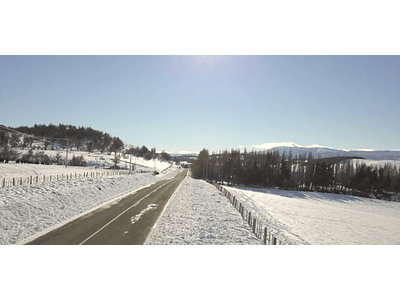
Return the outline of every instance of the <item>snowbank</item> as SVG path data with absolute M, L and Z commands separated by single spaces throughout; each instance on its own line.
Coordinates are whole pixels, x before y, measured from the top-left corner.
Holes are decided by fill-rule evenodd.
M 145 244 L 168 245 L 166 244 L 185 245 L 222 245 L 226 244 L 235 245 L 261 245 L 262 243 L 251 231 L 250 227 L 242 218 L 225 197 L 213 186 L 202 180 L 196 180 L 188 176 L 183 182 L 159 218 L 155 228 L 149 236 Z

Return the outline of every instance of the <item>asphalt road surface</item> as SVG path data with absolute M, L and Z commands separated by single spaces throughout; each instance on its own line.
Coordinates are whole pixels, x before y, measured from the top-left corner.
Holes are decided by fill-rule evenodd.
M 171 179 L 159 181 L 151 186 L 140 190 L 133 194 L 117 202 L 110 206 L 103 207 L 68 223 L 26 244 L 29 245 L 105 245 L 140 245 L 144 243 L 151 229 L 157 220 L 166 204 L 174 192 L 179 186 L 187 174 L 188 170 L 184 170 Z

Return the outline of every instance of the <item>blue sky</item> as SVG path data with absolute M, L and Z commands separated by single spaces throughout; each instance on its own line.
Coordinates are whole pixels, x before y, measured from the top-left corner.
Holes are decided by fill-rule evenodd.
M 303 145 L 316 144 L 340 148 L 400 149 L 399 131 L 400 127 L 400 56 L 245 56 L 139 56 L 2 56 L 0 58 L 0 123 L 9 126 L 31 126 L 35 124 L 70 124 L 94 128 L 109 133 L 135 145 L 153 147 L 170 151 L 196 151 L 206 148 L 213 150 L 236 148 L 240 146 L 252 147 L 266 142 L 284 142 L 291 141 Z

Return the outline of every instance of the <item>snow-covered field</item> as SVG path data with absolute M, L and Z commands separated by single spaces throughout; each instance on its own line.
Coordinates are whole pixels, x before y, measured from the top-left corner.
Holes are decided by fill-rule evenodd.
M 121 196 L 129 194 L 138 189 L 162 179 L 171 178 L 181 170 L 174 165 L 155 177 L 149 173 L 135 173 L 131 175 L 125 175 L 96 178 L 84 178 L 35 184 L 24 186 L 18 186 L 0 189 L 0 244 L 9 244 L 24 243 L 26 239 L 67 222 L 100 206 L 119 200 Z M 43 166 L 43 170 L 35 169 L 31 172 L 43 172 L 47 175 L 54 167 L 63 168 L 62 166 Z M 33 165 L 18 165 L 24 167 Z M 3 168 L 7 164 L 0 164 Z M 9 168 L 13 164 L 8 164 Z M 35 164 L 35 168 L 40 167 Z
M 198 180 L 194 179 L 189 176 L 185 179 L 176 193 L 171 199 L 169 203 L 158 220 L 156 226 L 149 235 L 146 244 L 169 245 L 262 245 L 261 240 L 257 239 L 251 230 L 250 226 L 243 220 L 241 216 L 228 201 L 226 197 L 213 186 L 202 180 Z
M 225 188 L 238 198 L 249 211 L 275 232 L 279 239 L 285 244 L 337 245 L 400 245 L 400 203 L 352 196 L 311 192 L 289 191 L 249 188 L 237 188 L 224 186 Z

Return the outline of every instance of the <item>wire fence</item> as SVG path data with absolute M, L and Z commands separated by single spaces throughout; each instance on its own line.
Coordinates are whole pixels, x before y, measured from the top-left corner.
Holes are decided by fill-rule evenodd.
M 207 182 L 213 184 L 219 191 L 223 193 L 225 197 L 227 197 L 229 201 L 234 207 L 240 213 L 242 217 L 250 226 L 252 230 L 256 237 L 262 240 L 264 244 L 269 245 L 283 245 L 281 241 L 274 235 L 270 229 L 264 225 L 260 219 L 258 221 L 252 212 L 247 209 L 243 204 L 237 197 L 233 195 L 221 185 L 211 181 L 207 180 Z
M 97 171 L 77 173 L 64 173 L 53 175 L 46 175 L 26 176 L 10 178 L 1 178 L 0 183 L 0 188 L 4 188 L 18 186 L 23 186 L 42 183 L 59 181 L 86 178 L 97 178 L 109 176 L 122 175 L 129 175 L 135 173 L 131 171 L 127 170 L 119 170 L 117 171 L 113 170 L 108 171 Z M 139 169 L 136 173 L 143 173 L 145 172 Z

